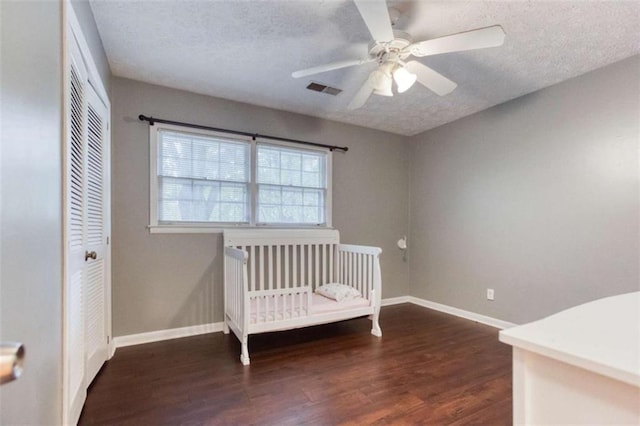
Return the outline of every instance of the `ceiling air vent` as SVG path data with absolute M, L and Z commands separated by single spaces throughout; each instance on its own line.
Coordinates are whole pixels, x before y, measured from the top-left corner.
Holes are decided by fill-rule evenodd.
M 335 96 L 342 92 L 342 90 L 337 88 L 332 87 L 321 83 L 315 82 L 311 81 L 306 88 L 310 90 L 324 93 L 329 94 Z

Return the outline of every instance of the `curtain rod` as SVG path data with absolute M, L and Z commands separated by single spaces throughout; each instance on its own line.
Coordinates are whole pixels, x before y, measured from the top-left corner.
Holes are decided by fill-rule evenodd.
M 289 142 L 299 144 L 325 148 L 329 149 L 330 151 L 339 150 L 347 152 L 349 148 L 345 147 L 323 144 L 299 140 L 286 138 L 277 137 L 246 132 L 219 128 L 183 122 L 161 119 L 150 117 L 140 114 L 138 117 L 140 121 L 148 121 L 150 126 L 159 123 L 170 124 L 204 130 L 209 130 L 219 132 L 251 137 L 255 140 L 256 138 L 260 138 L 272 140 Z

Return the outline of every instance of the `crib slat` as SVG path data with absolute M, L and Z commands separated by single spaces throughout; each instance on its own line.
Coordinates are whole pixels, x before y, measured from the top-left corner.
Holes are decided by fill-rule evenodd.
M 359 259 L 360 257 L 358 253 L 354 253 L 354 287 L 358 289 L 359 283 Z
M 347 253 L 343 252 L 341 254 L 341 273 L 342 277 L 341 279 L 341 283 L 347 283 L 347 269 L 346 269 L 348 265 L 346 261 L 346 257 Z
M 352 269 L 353 271 L 352 286 L 357 286 L 357 264 L 358 254 L 356 253 L 352 253 Z
M 293 318 L 294 314 L 294 307 L 295 295 L 296 294 L 292 293 L 290 299 L 290 306 L 289 317 L 292 318 Z
M 269 321 L 269 313 L 271 312 L 270 303 L 270 296 L 265 296 L 265 322 Z
M 269 245 L 268 248 L 268 280 L 268 289 L 274 289 L 273 281 L 274 269 L 273 271 L 274 261 L 273 250 L 273 246 Z
M 355 285 L 358 290 L 360 290 L 360 260 L 361 258 L 360 253 L 356 253 L 355 256 L 355 270 L 356 280 Z
M 365 289 L 366 285 L 365 271 L 365 267 L 366 255 L 362 254 L 361 257 L 361 264 L 360 266 L 361 270 L 360 275 L 361 273 L 361 294 L 364 294 Z
M 276 246 L 276 284 L 277 288 L 282 288 L 281 269 L 281 250 L 284 246 Z
M 292 261 L 293 265 L 292 282 L 292 287 L 297 287 L 298 285 L 297 270 L 297 258 L 298 246 L 294 244 L 292 251 Z
M 368 287 L 370 286 L 368 274 L 368 269 L 369 255 L 365 255 L 363 259 L 363 268 L 364 284 L 364 288 L 362 293 L 363 297 L 367 297 L 366 295 Z
M 344 265 L 345 271 L 345 284 L 349 284 L 351 272 L 350 274 L 350 258 L 351 254 L 347 252 L 344 253 L 345 257 L 345 267 Z
M 364 296 L 366 292 L 367 282 L 366 274 L 366 270 L 367 256 L 363 254 L 361 257 L 360 271 L 361 277 L 361 288 L 360 290 L 362 295 Z
M 284 287 L 286 288 L 290 288 L 289 285 L 290 271 L 289 258 L 289 254 L 290 246 L 288 245 L 284 247 L 284 268 L 285 278 Z
M 300 286 L 303 286 L 305 281 L 305 246 L 301 244 L 300 249 Z
M 351 254 L 345 251 L 344 256 L 344 262 L 343 266 L 344 272 L 344 284 L 349 284 L 350 282 L 350 278 L 351 274 L 350 271 L 350 262 Z
M 329 246 L 329 279 L 331 282 L 335 282 L 335 278 L 333 274 L 333 264 L 335 252 L 333 243 L 332 245 L 331 243 Z
M 320 277 L 320 273 L 319 269 L 320 269 L 319 257 L 320 245 L 316 244 L 315 247 L 315 264 L 314 262 L 315 270 L 315 279 L 314 286 L 311 288 L 313 289 L 317 288 L 319 285 Z
M 259 246 L 258 250 L 259 254 L 259 262 L 256 266 L 258 269 L 259 281 L 260 282 L 256 284 L 255 290 L 261 289 L 260 290 L 264 289 L 264 246 Z
M 312 245 L 305 245 L 306 249 L 307 271 L 307 285 L 313 289 L 312 280 Z
M 360 257 L 360 291 L 362 295 L 364 295 L 366 290 L 366 274 L 365 269 L 366 259 L 366 255 L 362 254 Z
M 255 251 L 255 247 L 253 244 L 250 248 L 250 290 L 254 290 L 256 289 L 255 284 L 255 270 L 257 266 L 256 263 Z
M 323 244 L 322 246 L 321 244 L 321 258 L 322 278 L 322 282 L 319 284 L 325 284 L 327 283 L 326 276 L 327 269 L 326 252 L 327 246 Z
M 354 253 L 354 278 L 353 287 L 359 290 L 359 277 L 359 261 L 360 257 L 358 253 Z
M 358 258 L 358 254 L 356 253 L 352 253 L 352 266 L 353 274 L 351 286 L 352 286 L 357 289 L 358 281 L 358 270 L 357 266 Z
M 254 323 L 258 324 L 257 323 L 259 322 L 260 314 L 260 304 L 258 299 L 254 297 L 253 297 L 249 300 L 251 300 L 250 305 L 251 306 L 255 308 L 255 312 L 253 312 L 255 316 Z

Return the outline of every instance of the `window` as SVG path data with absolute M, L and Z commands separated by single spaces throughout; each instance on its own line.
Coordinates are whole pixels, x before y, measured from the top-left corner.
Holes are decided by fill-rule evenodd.
M 326 175 L 326 154 L 318 152 L 268 145 L 257 144 L 257 172 L 258 196 L 257 223 L 304 224 L 320 224 L 325 223 Z
M 157 178 L 157 216 L 160 223 L 194 222 L 245 223 L 249 221 L 248 197 L 248 188 L 250 172 L 250 144 L 242 142 L 163 129 L 159 129 L 157 133 L 158 143 Z
M 206 228 L 237 226 L 330 226 L 330 184 L 331 159 L 329 151 L 324 149 L 310 149 L 298 145 L 240 137 L 205 131 L 194 131 L 177 126 L 155 124 L 151 128 L 151 215 L 150 222 L 152 232 L 207 232 Z

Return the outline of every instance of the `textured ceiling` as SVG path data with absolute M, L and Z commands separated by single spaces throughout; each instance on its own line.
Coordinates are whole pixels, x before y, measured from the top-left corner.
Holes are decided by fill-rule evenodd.
M 418 41 L 500 23 L 507 35 L 503 47 L 425 57 L 422 62 L 458 83 L 458 89 L 443 98 L 417 84 L 408 91 L 392 97 L 372 96 L 363 108 L 351 112 L 345 108 L 375 65 L 371 64 L 323 73 L 309 78 L 292 79 L 291 71 L 339 60 L 367 57 L 370 35 L 352 0 L 240 1 L 130 1 L 92 0 L 91 4 L 113 75 L 232 100 L 315 116 L 405 135 L 413 135 L 506 101 L 640 53 L 640 1 L 516 1 L 494 2 L 420 1 L 395 3 L 408 14 L 399 23 Z M 304 89 L 312 79 L 344 90 L 336 97 Z

